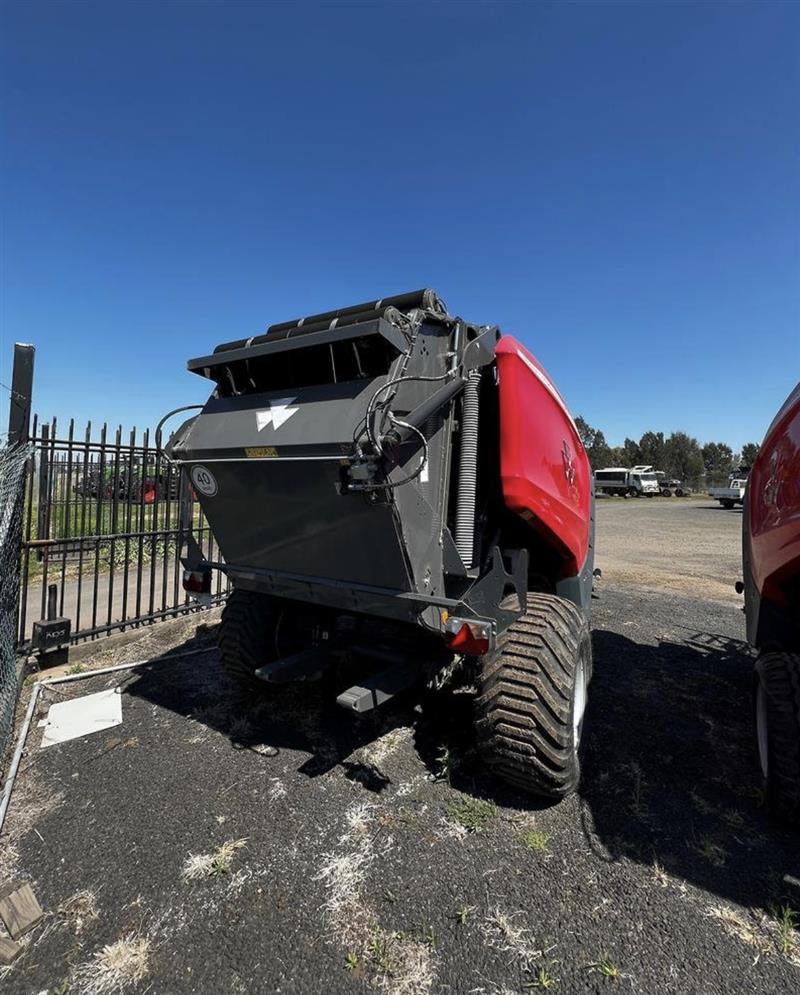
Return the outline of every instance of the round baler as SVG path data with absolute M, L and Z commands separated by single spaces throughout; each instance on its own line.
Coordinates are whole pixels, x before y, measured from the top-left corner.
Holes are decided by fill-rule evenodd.
M 220 629 L 221 661 L 238 688 L 249 694 L 292 681 L 311 680 L 326 671 L 348 677 L 336 700 L 351 712 L 363 714 L 415 683 L 438 687 L 456 675 L 476 685 L 476 730 L 484 759 L 500 777 L 524 790 L 556 799 L 575 789 L 579 773 L 578 750 L 592 660 L 588 622 L 593 574 L 593 492 L 589 463 L 571 415 L 545 370 L 520 343 L 494 326 L 478 325 L 450 315 L 437 295 L 427 289 L 271 326 L 265 334 L 219 345 L 214 353 L 188 362 L 190 370 L 214 382 L 214 391 L 200 414 L 183 425 L 170 441 L 170 458 L 184 465 L 225 561 L 209 562 L 187 532 L 185 587 L 201 593 L 208 588 L 211 569 L 222 569 L 233 582 Z

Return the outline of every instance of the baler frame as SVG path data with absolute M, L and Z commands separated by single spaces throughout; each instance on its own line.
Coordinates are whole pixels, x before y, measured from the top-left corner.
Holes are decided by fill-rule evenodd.
M 424 290 L 271 326 L 264 335 L 222 344 L 213 353 L 190 361 L 187 368 L 217 385 L 200 415 L 185 422 L 169 442 L 169 457 L 189 470 L 225 559 L 207 562 L 191 536 L 192 507 L 188 494 L 180 507 L 186 542 L 181 555 L 190 587 L 202 592 L 213 569 L 224 571 L 235 585 L 223 618 L 223 663 L 243 686 L 310 679 L 331 665 L 366 661 L 374 668 L 337 696 L 338 703 L 357 713 L 369 710 L 420 678 L 437 687 L 459 667 L 482 688 L 478 728 L 499 775 L 527 789 L 559 798 L 577 784 L 579 737 L 592 657 L 588 626 L 593 564 L 593 494 L 588 460 L 567 407 L 543 369 L 524 348 L 493 325 L 478 325 L 450 315 L 433 291 Z

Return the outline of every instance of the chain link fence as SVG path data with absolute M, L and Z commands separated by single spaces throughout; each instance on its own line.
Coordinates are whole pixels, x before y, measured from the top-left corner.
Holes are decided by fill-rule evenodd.
M 15 649 L 17 636 L 21 547 L 26 464 L 32 453 L 32 447 L 22 446 L 0 448 L 0 756 L 11 731 L 18 690 L 17 666 Z

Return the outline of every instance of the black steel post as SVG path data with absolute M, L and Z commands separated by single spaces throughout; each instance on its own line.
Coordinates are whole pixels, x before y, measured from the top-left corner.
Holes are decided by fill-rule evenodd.
M 47 614 L 47 620 L 54 620 L 57 616 L 57 606 L 58 588 L 56 584 L 49 584 L 48 587 Z
M 16 343 L 14 349 L 14 355 L 9 416 L 8 443 L 9 447 L 28 442 L 30 434 L 30 423 L 35 349 L 33 345 Z

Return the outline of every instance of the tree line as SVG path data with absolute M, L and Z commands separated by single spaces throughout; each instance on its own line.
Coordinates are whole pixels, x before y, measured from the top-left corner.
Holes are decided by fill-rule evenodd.
M 677 479 L 693 487 L 698 487 L 701 483 L 707 486 L 727 481 L 729 474 L 742 465 L 751 465 L 760 448 L 758 443 L 746 443 L 738 453 L 724 442 L 708 442 L 702 445 L 693 437 L 682 431 L 676 431 L 665 437 L 663 432 L 646 431 L 638 441 L 627 437 L 621 446 L 613 447 L 608 444 L 602 431 L 594 428 L 582 417 L 577 416 L 576 424 L 593 469 L 608 467 L 632 467 L 636 465 L 652 465 L 655 470 L 663 470 L 669 478 Z

